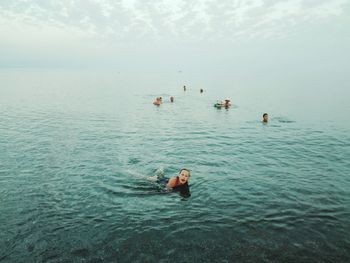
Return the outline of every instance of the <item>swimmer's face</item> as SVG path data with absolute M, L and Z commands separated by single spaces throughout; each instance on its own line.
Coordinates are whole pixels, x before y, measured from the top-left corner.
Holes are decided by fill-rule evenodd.
M 263 122 L 268 122 L 268 114 L 265 114 L 263 117 Z
M 182 170 L 179 175 L 179 180 L 181 184 L 184 184 L 189 181 L 190 173 L 186 170 Z

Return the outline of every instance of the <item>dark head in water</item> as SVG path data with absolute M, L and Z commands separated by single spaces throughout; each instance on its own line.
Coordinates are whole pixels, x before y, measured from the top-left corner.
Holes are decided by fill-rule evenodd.
M 263 118 L 262 122 L 267 123 L 268 121 L 268 114 L 266 113 L 263 114 Z

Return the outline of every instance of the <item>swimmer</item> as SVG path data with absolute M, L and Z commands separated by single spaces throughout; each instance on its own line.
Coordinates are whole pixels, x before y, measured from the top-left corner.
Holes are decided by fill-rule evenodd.
M 262 122 L 264 123 L 268 123 L 268 115 L 269 114 L 265 113 L 263 114 L 263 118 Z
M 229 99 L 224 99 L 226 100 L 222 103 L 222 107 L 223 105 L 226 109 L 227 108 L 231 106 L 231 103 Z
M 169 189 L 173 189 L 174 190 L 181 187 L 188 186 L 189 179 L 190 177 L 190 170 L 189 170 L 185 168 L 181 169 L 178 176 L 173 176 L 175 177 L 170 178 L 166 186 L 168 190 Z
M 203 89 L 200 89 L 200 93 L 203 93 Z
M 157 97 L 155 101 L 153 103 L 154 105 L 159 106 L 160 106 L 161 102 L 162 104 L 161 97 Z
M 184 84 L 183 89 L 185 92 L 186 90 L 186 86 Z
M 170 190 L 176 192 L 180 192 L 180 196 L 187 197 L 191 196 L 188 183 L 189 183 L 190 174 L 190 170 L 185 168 L 182 168 L 179 173 L 180 174 L 169 179 L 165 177 L 164 178 L 164 173 L 163 169 L 158 169 L 156 172 L 155 176 L 149 177 L 149 180 L 154 181 L 163 185 L 165 185 L 167 190 Z
M 224 101 L 218 101 L 215 105 L 214 103 L 214 107 L 218 108 L 219 110 L 221 107 L 225 107 L 227 109 L 232 105 L 229 99 L 225 99 Z
M 170 102 L 174 102 L 174 97 L 172 95 L 170 98 Z

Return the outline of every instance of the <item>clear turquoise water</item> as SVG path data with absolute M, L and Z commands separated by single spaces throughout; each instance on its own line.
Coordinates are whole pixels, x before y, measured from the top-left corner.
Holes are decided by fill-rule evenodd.
M 208 76 L 190 79 L 186 93 L 181 88 L 187 77 L 174 74 L 160 76 L 116 73 L 38 72 L 13 71 L 0 73 L 0 258 L 0 262 L 350 262 L 350 143 L 347 96 L 344 90 L 324 87 L 297 87 L 289 85 L 274 87 L 227 80 L 215 86 Z M 193 170 L 190 184 L 192 196 L 185 200 L 175 193 L 165 193 L 144 178 L 152 175 L 162 166 L 167 176 L 173 176 L 183 166 Z M 216 100 L 230 97 L 235 106 L 228 110 L 217 110 L 212 105 Z M 152 106 L 152 100 L 159 95 L 166 100 L 171 95 L 175 96 L 175 103 L 165 103 L 159 107 Z M 261 114 L 266 111 L 270 114 L 270 124 L 264 125 L 260 122 Z M 206 91 L 199 95 L 200 87 Z

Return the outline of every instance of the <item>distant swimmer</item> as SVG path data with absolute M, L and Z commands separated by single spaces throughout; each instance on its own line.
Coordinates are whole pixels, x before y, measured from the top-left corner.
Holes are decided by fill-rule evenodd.
M 186 86 L 184 84 L 183 89 L 185 92 L 186 90 Z
M 155 101 L 153 103 L 154 105 L 159 106 L 161 105 L 162 101 L 161 102 L 161 97 L 157 97 Z
M 174 97 L 172 95 L 170 98 L 170 102 L 174 102 Z
M 200 92 L 201 93 L 203 93 L 203 89 L 201 87 Z
M 230 99 L 225 99 L 225 101 L 223 103 L 223 107 L 227 108 L 231 106 L 231 104 Z
M 264 123 L 268 123 L 268 115 L 269 114 L 265 113 L 263 114 L 263 118 L 262 122 Z
M 227 109 L 232 105 L 230 99 L 226 99 L 223 101 L 218 101 L 215 105 L 214 103 L 214 107 L 219 108 L 217 109 L 221 109 L 221 107 L 225 107 Z

